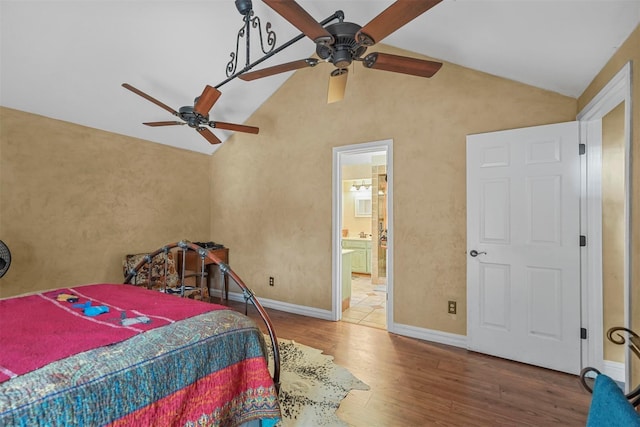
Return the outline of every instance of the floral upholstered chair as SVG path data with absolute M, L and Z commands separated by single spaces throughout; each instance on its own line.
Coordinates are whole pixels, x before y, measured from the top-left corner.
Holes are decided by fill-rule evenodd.
M 137 272 L 127 283 L 138 286 L 143 286 L 149 289 L 156 290 L 166 293 L 178 295 L 194 299 L 203 300 L 209 300 L 209 292 L 206 287 L 198 286 L 183 286 L 183 282 L 177 270 L 173 252 L 158 252 L 151 260 L 151 262 L 144 263 L 137 271 Z M 126 279 L 139 263 L 143 261 L 149 254 L 143 253 L 138 254 L 132 254 L 124 256 L 123 265 L 123 274 Z M 185 280 L 198 275 L 194 272 L 185 271 Z
M 168 288 L 174 288 L 178 286 L 180 282 L 179 276 L 176 270 L 173 254 L 170 252 L 166 253 L 162 252 L 152 258 L 151 263 L 147 263 L 142 266 L 131 280 L 131 284 L 139 286 L 144 286 L 150 289 L 160 290 L 164 291 Z M 149 254 L 143 253 L 141 254 L 132 254 L 126 255 L 123 261 L 123 272 L 125 276 Z

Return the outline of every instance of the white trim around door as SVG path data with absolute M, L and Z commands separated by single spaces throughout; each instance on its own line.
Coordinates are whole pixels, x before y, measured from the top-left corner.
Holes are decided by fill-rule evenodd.
M 378 141 L 337 147 L 333 147 L 332 198 L 332 319 L 336 321 L 341 320 L 342 312 L 342 288 L 341 284 L 342 260 L 341 234 L 342 226 L 342 169 L 344 157 L 350 155 L 386 151 L 387 173 L 387 239 L 387 330 L 395 333 L 393 310 L 394 249 L 393 214 L 393 140 L 387 140 Z
M 603 292 L 602 267 L 602 138 L 601 121 L 604 116 L 621 103 L 625 102 L 625 127 L 624 131 L 625 145 L 625 238 L 624 271 L 624 326 L 630 328 L 632 310 L 630 297 L 631 285 L 630 245 L 631 227 L 631 105 L 631 62 L 628 62 L 576 117 L 580 123 L 581 143 L 586 145 L 587 160 L 583 163 L 582 181 L 581 234 L 587 235 L 587 246 L 583 249 L 582 284 L 582 312 L 583 326 L 588 332 L 587 341 L 582 352 L 583 366 L 592 366 L 619 381 L 624 381 L 629 392 L 630 378 L 629 369 L 620 379 L 620 374 L 606 369 L 609 364 L 604 361 Z M 625 358 L 629 367 L 630 353 L 627 349 Z

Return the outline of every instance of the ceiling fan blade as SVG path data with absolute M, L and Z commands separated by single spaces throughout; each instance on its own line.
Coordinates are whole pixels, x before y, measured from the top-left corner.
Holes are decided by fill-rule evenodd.
M 344 97 L 347 81 L 348 73 L 348 69 L 336 69 L 332 71 L 329 81 L 328 95 L 327 99 L 327 103 L 332 103 L 341 101 Z
M 312 40 L 317 43 L 324 43 L 329 44 L 333 43 L 333 36 L 319 23 L 310 15 L 297 3 L 293 0 L 262 0 L 269 6 L 303 33 Z
M 314 58 L 306 58 L 308 59 L 299 60 L 274 66 L 251 72 L 244 73 L 238 77 L 243 80 L 249 81 L 285 72 L 300 69 L 306 67 L 313 67 L 317 65 L 319 61 Z
M 205 117 L 208 116 L 209 111 L 221 95 L 220 91 L 212 86 L 206 85 L 204 90 L 202 94 L 198 97 L 194 107 L 194 112 L 195 112 Z
M 220 144 L 222 141 L 215 136 L 209 129 L 202 127 L 197 127 L 199 128 L 195 128 L 197 132 L 199 132 L 209 143 L 214 144 Z
M 136 88 L 132 86 L 127 83 L 123 83 L 122 86 L 127 89 L 131 91 L 153 103 L 166 110 L 172 114 L 177 116 L 179 114 L 175 110 L 165 104 L 150 96 Z
M 376 69 L 424 77 L 431 77 L 442 67 L 442 63 L 438 62 L 407 57 L 389 54 L 375 52 L 367 55 L 363 60 L 363 65 L 368 68 Z
M 259 128 L 257 127 L 242 125 L 232 123 L 214 121 L 209 123 L 215 128 L 227 130 L 247 133 L 258 134 Z
M 145 125 L 154 127 L 163 126 L 181 125 L 185 125 L 186 123 L 185 122 L 171 121 L 159 121 L 157 122 L 148 122 L 142 123 Z
M 390 34 L 420 15 L 435 6 L 443 0 L 398 0 L 391 5 L 358 31 L 356 35 L 356 40 L 367 47 L 379 42 Z

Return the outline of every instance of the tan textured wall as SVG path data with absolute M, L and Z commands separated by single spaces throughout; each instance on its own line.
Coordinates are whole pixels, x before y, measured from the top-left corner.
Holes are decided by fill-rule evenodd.
M 604 330 L 617 326 L 624 325 L 624 314 L 622 309 L 624 302 L 624 263 L 625 241 L 625 183 L 624 102 L 602 118 L 602 226 L 603 240 L 602 244 L 603 296 Z M 624 361 L 624 347 L 611 343 L 603 336 L 605 360 Z
M 640 199 L 640 192 L 638 188 L 640 181 L 640 40 L 640 26 L 638 26 L 607 63 L 578 100 L 578 109 L 582 110 L 593 98 L 627 62 L 632 61 L 632 127 L 631 131 L 632 135 L 631 149 L 632 155 L 632 202 L 631 210 L 632 220 L 631 253 L 632 275 L 632 328 L 636 331 L 640 331 Z M 632 365 L 634 385 L 640 383 L 640 361 L 634 360 Z
M 195 240 L 209 236 L 209 156 L 181 150 L 5 108 L 0 108 L 0 238 L 11 248 L 13 261 L 6 275 L 0 279 L 0 297 L 49 288 L 87 283 L 122 281 L 121 258 L 127 253 L 152 251 L 167 243 L 185 238 Z
M 459 334 L 466 334 L 466 242 L 465 143 L 467 134 L 574 120 L 577 111 L 574 99 L 447 63 L 432 80 L 367 69 L 356 63 L 350 73 L 346 96 L 342 102 L 326 105 L 326 90 L 331 66 L 325 64 L 296 72 L 247 122 L 260 127 L 260 135 L 237 135 L 212 156 L 212 228 L 214 236 L 230 246 L 234 266 L 259 296 L 327 310 L 331 308 L 332 147 L 393 138 L 395 235 L 391 237 L 395 246 L 395 322 Z M 459 315 L 452 316 L 446 312 L 448 298 L 458 300 Z M 376 50 L 400 54 L 408 52 L 377 45 Z M 269 275 L 276 277 L 276 287 L 270 288 L 266 280 Z M 251 84 L 268 84 L 267 78 Z

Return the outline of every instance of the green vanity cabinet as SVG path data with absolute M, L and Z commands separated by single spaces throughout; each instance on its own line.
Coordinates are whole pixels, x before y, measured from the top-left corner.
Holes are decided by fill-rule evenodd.
M 371 274 L 371 240 L 363 239 L 350 239 L 346 238 L 342 240 L 342 248 L 354 250 L 351 256 L 351 271 L 355 273 L 360 273 Z

